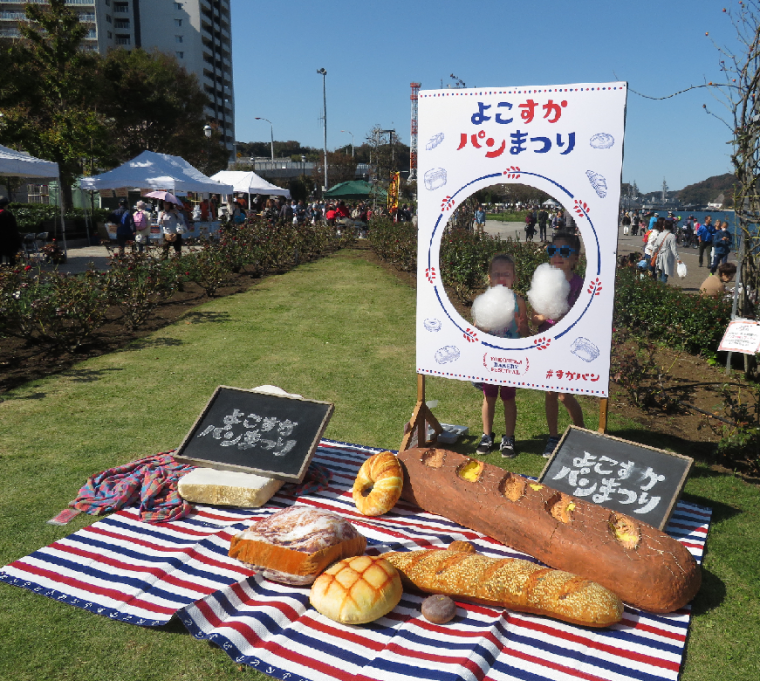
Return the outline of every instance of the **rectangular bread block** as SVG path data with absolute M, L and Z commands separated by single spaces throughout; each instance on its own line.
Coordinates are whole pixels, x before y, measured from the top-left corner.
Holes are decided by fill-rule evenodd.
M 178 485 L 179 494 L 186 500 L 193 503 L 251 508 L 261 507 L 284 485 L 283 481 L 254 474 L 220 470 L 199 467 L 181 478 Z

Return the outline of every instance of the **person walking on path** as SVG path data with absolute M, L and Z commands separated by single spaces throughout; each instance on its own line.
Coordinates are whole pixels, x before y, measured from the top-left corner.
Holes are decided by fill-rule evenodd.
M 482 235 L 484 233 L 486 217 L 486 213 L 483 206 L 479 205 L 475 213 L 474 219 L 476 232 Z
M 632 236 L 637 236 L 638 234 L 640 224 L 641 220 L 638 209 L 634 211 L 634 215 L 631 219 L 631 232 Z
M 547 241 L 547 224 L 549 217 L 548 213 L 544 207 L 538 212 L 539 238 L 542 243 L 543 242 Z
M 169 252 L 169 248 L 173 246 L 176 256 L 181 255 L 182 243 L 182 234 L 184 231 L 184 219 L 178 211 L 177 206 L 165 200 L 163 210 L 160 214 L 158 220 L 162 230 L 163 238 L 163 248 L 162 259 L 167 259 Z
M 720 264 L 726 263 L 732 246 L 732 236 L 728 229 L 728 224 L 725 220 L 721 222 L 717 221 L 720 226 L 720 230 L 713 235 L 714 255 L 710 269 L 711 275 L 714 275 Z
M 667 283 L 668 277 L 673 276 L 676 272 L 676 264 L 681 262 L 677 248 L 677 240 L 675 232 L 677 222 L 666 219 L 663 232 L 664 236 L 659 247 L 657 256 L 656 269 L 658 273 L 658 280 L 662 283 Z
M 22 238 L 18 230 L 17 222 L 14 215 L 7 208 L 9 201 L 7 197 L 0 197 L 0 266 L 5 258 L 11 267 L 15 265 L 17 255 L 22 245 Z
M 712 219 L 710 215 L 705 217 L 705 222 L 699 229 L 697 234 L 699 243 L 699 267 L 703 267 L 704 252 L 708 249 L 708 260 L 709 258 L 709 251 L 712 247 L 713 237 L 715 230 L 712 224 Z
M 120 255 L 124 255 L 127 241 L 134 241 L 135 235 L 135 226 L 133 218 L 126 199 L 120 199 L 118 208 L 110 214 L 109 218 L 111 222 L 117 225 L 116 240 Z
M 663 231 L 664 227 L 664 219 L 658 219 L 651 230 L 645 235 L 646 245 L 644 252 L 644 258 L 647 263 L 647 267 L 651 275 L 655 277 L 655 268 L 657 255 L 657 251 L 664 237 Z
M 525 223 L 526 241 L 533 241 L 536 232 L 535 228 L 537 221 L 536 211 L 532 208 L 529 207 L 526 214 Z
M 629 213 L 625 212 L 622 218 L 621 222 L 623 229 L 623 234 L 628 236 L 630 229 L 632 220 Z
M 150 228 L 151 222 L 150 213 L 146 210 L 147 204 L 141 200 L 136 203 L 136 209 L 133 215 L 133 220 L 135 228 L 135 240 L 137 247 L 139 253 L 143 253 L 145 247 L 149 242 Z

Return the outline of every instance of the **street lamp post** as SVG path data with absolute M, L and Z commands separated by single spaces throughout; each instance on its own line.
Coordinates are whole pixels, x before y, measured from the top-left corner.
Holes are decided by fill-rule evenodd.
M 323 76 L 323 124 L 324 144 L 323 142 L 324 150 L 324 184 L 323 191 L 327 191 L 329 187 L 328 180 L 328 170 L 327 147 L 327 135 L 326 112 L 326 78 L 327 72 L 325 68 L 321 68 L 316 71 L 317 73 Z
M 354 138 L 353 134 L 349 131 L 343 130 L 340 131 L 348 134 L 351 135 L 351 142 L 352 158 L 354 158 Z
M 261 117 L 255 117 L 255 120 L 262 120 L 270 124 L 270 142 L 271 160 L 274 161 L 274 157 L 273 136 L 273 127 L 271 121 L 265 118 Z
M 205 135 L 208 140 L 207 147 L 207 162 L 206 173 L 210 172 L 210 165 L 211 147 L 212 127 L 208 124 L 206 124 L 203 129 Z

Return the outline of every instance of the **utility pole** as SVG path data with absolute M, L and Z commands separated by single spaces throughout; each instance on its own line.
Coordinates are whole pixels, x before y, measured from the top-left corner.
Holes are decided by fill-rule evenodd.
M 320 68 L 316 72 L 323 76 L 323 114 L 324 154 L 324 181 L 323 192 L 328 190 L 329 186 L 328 181 L 328 169 L 327 146 L 327 135 L 326 112 L 326 78 L 327 72 L 324 68 Z

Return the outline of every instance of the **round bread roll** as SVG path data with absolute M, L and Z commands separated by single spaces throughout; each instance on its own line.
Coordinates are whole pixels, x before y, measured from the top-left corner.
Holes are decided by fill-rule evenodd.
M 365 461 L 361 467 L 354 483 L 352 493 L 356 506 L 360 513 L 367 516 L 376 516 L 381 515 L 391 510 L 401 496 L 403 485 L 403 471 L 396 456 L 390 452 L 386 451 L 374 455 Z
M 323 615 L 337 622 L 347 624 L 362 624 L 378 619 L 392 610 L 400 601 L 402 594 L 402 583 L 397 570 L 383 558 L 363 555 L 344 559 L 332 565 L 316 579 L 311 588 L 310 601 L 314 608 Z
M 442 624 L 446 623 L 453 619 L 456 615 L 456 604 L 449 596 L 442 594 L 438 594 L 427 597 L 421 605 L 421 613 L 430 623 Z

